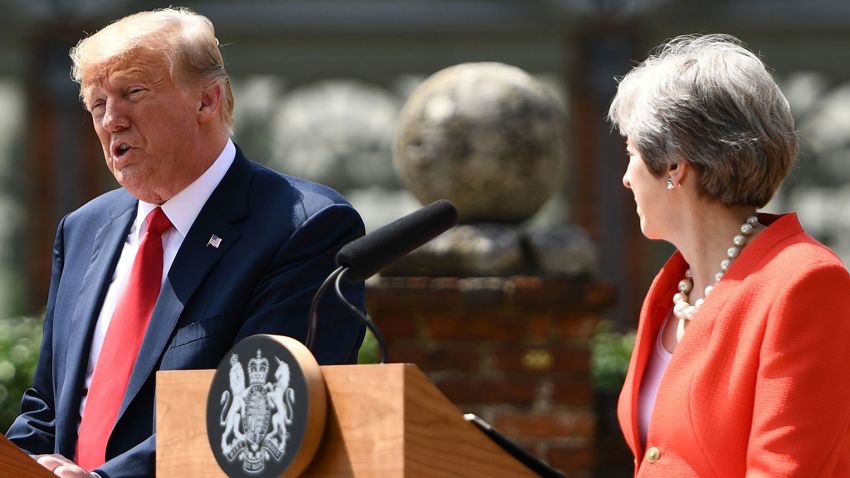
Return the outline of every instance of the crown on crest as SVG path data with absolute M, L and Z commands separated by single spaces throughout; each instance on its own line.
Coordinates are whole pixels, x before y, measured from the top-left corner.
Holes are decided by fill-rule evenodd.
M 257 349 L 257 357 L 249 360 L 248 369 L 249 378 L 251 385 L 257 384 L 262 385 L 266 383 L 266 381 L 269 369 L 269 361 L 265 358 L 262 357 L 260 349 Z

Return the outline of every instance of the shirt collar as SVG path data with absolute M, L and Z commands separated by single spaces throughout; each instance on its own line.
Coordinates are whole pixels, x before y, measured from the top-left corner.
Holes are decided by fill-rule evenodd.
M 185 238 L 188 232 L 201 210 L 232 164 L 235 158 L 236 150 L 234 143 L 228 138 L 224 148 L 212 165 L 192 183 L 170 199 L 161 205 L 164 212 L 180 235 Z M 136 218 L 134 222 L 133 231 L 141 239 L 143 224 L 148 213 L 158 205 L 139 200 Z

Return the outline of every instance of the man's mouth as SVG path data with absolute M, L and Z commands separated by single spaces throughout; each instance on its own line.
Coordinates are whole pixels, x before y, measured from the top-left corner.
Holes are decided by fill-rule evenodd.
M 112 148 L 112 152 L 114 157 L 119 158 L 123 157 L 131 148 L 130 144 L 124 143 L 115 143 Z

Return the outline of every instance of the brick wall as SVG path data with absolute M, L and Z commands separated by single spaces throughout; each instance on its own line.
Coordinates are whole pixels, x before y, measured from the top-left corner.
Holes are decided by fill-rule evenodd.
M 452 402 L 463 411 L 476 413 L 495 426 L 498 430 L 573 478 L 590 478 L 594 464 L 595 418 L 590 375 L 590 338 L 603 310 L 613 302 L 613 287 L 588 280 L 573 280 L 532 277 L 486 278 L 446 278 L 396 277 L 378 279 L 367 284 L 367 310 L 386 337 L 391 362 L 416 363 Z

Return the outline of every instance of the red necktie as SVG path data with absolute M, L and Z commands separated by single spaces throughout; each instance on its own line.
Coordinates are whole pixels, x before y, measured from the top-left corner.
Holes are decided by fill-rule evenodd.
M 124 293 L 117 304 L 107 331 L 94 371 L 79 429 L 76 462 L 86 470 L 92 470 L 104 463 L 107 442 L 115 422 L 153 309 L 160 291 L 163 272 L 163 247 L 161 235 L 173 225 L 158 206 L 150 212 L 146 219 L 148 226 L 141 242 L 132 267 Z

